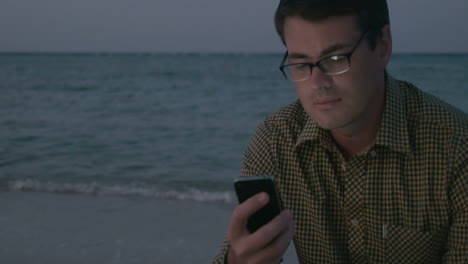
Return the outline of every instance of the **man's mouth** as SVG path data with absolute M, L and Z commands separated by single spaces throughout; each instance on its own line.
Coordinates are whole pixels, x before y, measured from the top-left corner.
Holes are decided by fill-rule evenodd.
M 321 100 L 317 102 L 314 102 L 315 107 L 319 110 L 323 111 L 324 110 L 328 110 L 336 106 L 341 100 L 341 99 L 337 98 L 339 99 L 329 99 Z

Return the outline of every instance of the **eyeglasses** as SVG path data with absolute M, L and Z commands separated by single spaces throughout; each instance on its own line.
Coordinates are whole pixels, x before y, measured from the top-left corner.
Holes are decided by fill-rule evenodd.
M 352 55 L 365 37 L 369 31 L 366 31 L 361 37 L 357 43 L 349 53 L 335 55 L 325 58 L 314 63 L 295 63 L 284 65 L 285 62 L 288 56 L 287 50 L 279 67 L 285 78 L 293 82 L 301 82 L 306 80 L 310 78 L 312 71 L 314 67 L 318 67 L 324 74 L 332 76 L 337 75 L 344 73 L 348 71 L 350 67 L 350 59 Z

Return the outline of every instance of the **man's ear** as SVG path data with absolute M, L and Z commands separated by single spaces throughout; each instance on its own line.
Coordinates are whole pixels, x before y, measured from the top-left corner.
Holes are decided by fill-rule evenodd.
M 390 25 L 385 25 L 382 29 L 382 36 L 377 42 L 377 50 L 379 58 L 382 67 L 384 70 L 387 66 L 390 60 L 392 53 L 392 37 L 391 32 Z

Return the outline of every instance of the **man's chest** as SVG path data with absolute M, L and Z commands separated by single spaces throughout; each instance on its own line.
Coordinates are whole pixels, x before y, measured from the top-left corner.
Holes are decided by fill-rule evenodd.
M 288 163 L 279 167 L 278 187 L 285 206 L 293 212 L 295 223 L 295 243 L 307 263 L 325 263 L 329 261 L 333 263 L 395 263 L 399 260 L 412 259 L 414 263 L 430 263 L 439 257 L 445 241 L 450 215 L 443 164 L 423 162 L 419 159 L 411 158 L 392 152 L 376 149 L 370 150 L 358 159 L 345 161 L 332 153 L 322 152 L 318 154 L 312 150 L 290 159 Z M 423 252 L 427 248 L 432 249 L 433 255 Z

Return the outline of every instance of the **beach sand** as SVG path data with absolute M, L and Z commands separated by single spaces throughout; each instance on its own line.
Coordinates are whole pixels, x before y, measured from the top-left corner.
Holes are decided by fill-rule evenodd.
M 219 250 L 225 235 L 227 225 L 234 205 L 218 203 L 204 203 L 192 201 L 163 200 L 139 197 L 94 196 L 71 194 L 61 194 L 26 192 L 0 192 L 0 264 L 37 263 L 65 263 L 69 264 L 78 263 L 94 264 L 113 263 L 209 263 Z M 293 246 L 289 247 L 283 263 L 298 263 Z

